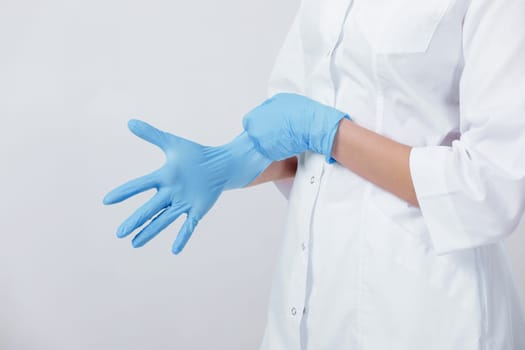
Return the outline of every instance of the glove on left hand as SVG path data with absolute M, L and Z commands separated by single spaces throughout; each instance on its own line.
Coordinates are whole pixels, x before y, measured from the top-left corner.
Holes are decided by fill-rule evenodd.
M 243 127 L 255 144 L 259 152 L 273 160 L 281 160 L 301 153 L 308 150 L 325 155 L 325 159 L 329 163 L 335 162 L 331 155 L 332 148 L 336 132 L 340 121 L 344 118 L 351 119 L 347 114 L 327 105 L 322 104 L 304 96 L 293 93 L 278 93 L 265 101 L 244 116 L 243 121 Z

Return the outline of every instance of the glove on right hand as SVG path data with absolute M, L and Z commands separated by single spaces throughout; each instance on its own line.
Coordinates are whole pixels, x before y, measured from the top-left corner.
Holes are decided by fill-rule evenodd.
M 120 202 L 136 194 L 154 188 L 158 191 L 148 202 L 138 209 L 120 225 L 116 233 L 119 238 L 126 237 L 149 220 L 153 218 L 132 240 L 133 247 L 140 247 L 149 241 L 184 213 L 187 217 L 172 247 L 172 252 L 177 255 L 185 246 L 200 219 L 209 211 L 224 190 L 244 187 L 251 183 L 272 161 L 257 152 L 252 142 L 244 131 L 229 143 L 217 147 L 205 146 L 157 129 L 147 123 L 137 120 L 129 120 L 128 127 L 136 135 L 160 147 L 166 155 L 166 162 L 161 168 L 149 174 L 128 182 L 109 192 L 104 198 L 103 204 L 112 204 Z

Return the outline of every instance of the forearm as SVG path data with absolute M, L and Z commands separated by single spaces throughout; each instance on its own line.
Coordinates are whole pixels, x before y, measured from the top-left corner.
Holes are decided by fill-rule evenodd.
M 248 185 L 246 187 L 252 186 L 271 181 L 279 180 L 294 177 L 296 173 L 297 167 L 297 159 L 295 156 L 290 158 L 279 161 L 275 161 L 271 164 L 254 180 Z
M 397 142 L 360 126 L 344 118 L 340 123 L 337 131 L 332 150 L 332 155 L 339 163 L 353 172 L 380 187 L 390 192 L 414 206 L 419 207 L 409 169 L 409 158 L 411 147 Z

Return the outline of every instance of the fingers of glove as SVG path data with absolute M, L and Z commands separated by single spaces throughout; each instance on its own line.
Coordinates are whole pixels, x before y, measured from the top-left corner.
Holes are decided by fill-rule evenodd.
M 132 243 L 133 247 L 137 248 L 141 247 L 152 239 L 157 235 L 164 229 L 174 221 L 183 213 L 187 210 L 182 206 L 177 207 L 169 207 L 157 216 L 144 228 L 133 238 Z
M 158 175 L 156 171 L 147 175 L 137 178 L 125 183 L 106 194 L 102 202 L 107 205 L 117 203 L 122 201 L 132 196 L 150 189 L 156 187 L 158 183 Z
M 157 146 L 163 150 L 167 150 L 166 149 L 168 134 L 163 131 L 158 129 L 147 123 L 137 119 L 132 119 L 128 121 L 128 128 L 137 136 Z
M 192 234 L 198 222 L 199 221 L 190 215 L 188 215 L 177 236 L 173 244 L 172 249 L 173 254 L 179 254 L 185 246 Z
M 117 230 L 117 237 L 122 238 L 127 236 L 137 228 L 141 226 L 149 220 L 156 214 L 161 210 L 165 208 L 169 203 L 169 194 L 165 191 L 161 191 L 157 193 L 156 192 L 155 196 L 139 208 L 129 217 L 121 224 Z

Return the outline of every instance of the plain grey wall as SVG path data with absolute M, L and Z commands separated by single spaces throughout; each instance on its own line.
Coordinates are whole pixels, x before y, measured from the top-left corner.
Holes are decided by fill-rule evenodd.
M 260 1 L 224 0 L 183 1 L 49 1 L 1 0 L 0 5 L 0 147 L 1 180 L 0 309 L 0 350 L 166 349 L 257 349 L 263 332 L 272 270 L 282 231 L 286 200 L 271 183 L 226 193 L 199 225 L 184 251 L 178 257 L 170 253 L 171 244 L 182 221 L 178 221 L 142 249 L 132 249 L 129 239 L 119 240 L 113 235 L 119 223 L 152 194 L 148 192 L 109 208 L 101 205 L 102 196 L 116 185 L 159 167 L 164 159 L 159 150 L 132 135 L 125 126 L 128 118 L 139 117 L 158 127 L 205 144 L 222 144 L 240 132 L 242 115 L 266 98 L 266 83 L 275 58 L 300 1 Z M 525 258 L 520 249 L 525 244 L 524 225 L 509 240 L 517 280 L 525 292 Z

